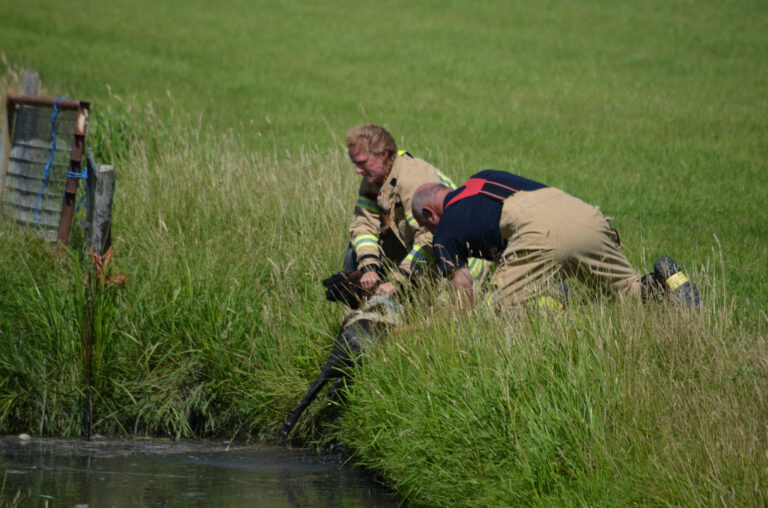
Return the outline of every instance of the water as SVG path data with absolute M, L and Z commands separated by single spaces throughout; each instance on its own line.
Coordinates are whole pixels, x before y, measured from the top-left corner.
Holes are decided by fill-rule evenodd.
M 144 506 L 227 507 L 397 507 L 397 498 L 360 471 L 341 464 L 338 458 L 319 455 L 309 450 L 298 450 L 272 446 L 252 446 L 219 442 L 102 439 L 90 441 L 71 439 L 34 439 L 25 443 L 16 438 L 0 438 L 0 506 L 103 507 Z

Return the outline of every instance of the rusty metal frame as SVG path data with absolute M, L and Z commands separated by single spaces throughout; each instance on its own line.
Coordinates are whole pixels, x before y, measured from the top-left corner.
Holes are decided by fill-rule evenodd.
M 18 106 L 24 105 L 53 107 L 55 103 L 58 108 L 77 111 L 73 140 L 69 163 L 69 172 L 80 173 L 82 169 L 90 110 L 90 102 L 84 101 L 51 98 L 9 93 L 6 100 L 7 132 L 7 138 L 6 151 L 10 152 L 10 140 L 12 136 L 13 120 Z M 66 182 L 59 224 L 57 240 L 61 245 L 68 245 L 73 223 L 75 203 L 78 185 L 78 178 L 68 177 Z M 5 177 L 7 156 L 3 154 L 3 167 L 1 185 Z
M 11 124 L 9 120 L 3 125 L 2 134 L 3 138 L 0 142 L 2 143 L 2 153 L 0 153 L 0 171 L 0 195 L 2 194 L 8 162 L 9 155 L 11 147 L 10 148 L 11 140 Z M 9 116 L 7 103 L 6 105 L 6 119 Z

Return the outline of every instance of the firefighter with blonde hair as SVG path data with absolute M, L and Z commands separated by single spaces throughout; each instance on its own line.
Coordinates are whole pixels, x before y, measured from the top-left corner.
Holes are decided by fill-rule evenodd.
M 416 189 L 423 184 L 432 183 L 444 185 L 448 188 L 455 188 L 453 182 L 437 168 L 403 150 L 399 150 L 392 135 L 381 126 L 368 124 L 354 127 L 347 133 L 346 142 L 349 156 L 357 172 L 362 178 L 350 228 L 350 246 L 345 257 L 345 271 L 350 272 L 356 270 L 363 272 L 360 283 L 366 290 L 371 290 L 383 281 L 376 291 L 379 295 L 390 296 L 396 291 L 394 281 L 402 282 L 409 279 L 419 271 L 436 265 L 432 249 L 432 236 L 429 231 L 421 227 L 411 213 L 411 202 Z M 467 266 L 472 280 L 479 280 L 484 273 L 485 263 L 479 259 L 470 259 Z M 393 269 L 393 281 L 384 282 L 384 268 L 388 263 Z

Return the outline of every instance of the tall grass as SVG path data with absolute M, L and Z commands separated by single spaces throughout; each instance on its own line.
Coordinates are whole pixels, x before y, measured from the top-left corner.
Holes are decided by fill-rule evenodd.
M 0 21 L 0 53 L 5 53 L 0 93 L 19 88 L 19 64 L 39 69 L 43 84 L 72 97 L 95 100 L 88 144 L 99 160 L 119 168 L 113 222 L 114 270 L 128 276 L 126 288 L 96 287 L 92 430 L 103 433 L 270 439 L 323 363 L 337 331 L 342 309 L 324 301 L 319 280 L 339 267 L 356 184 L 339 139 L 352 124 L 370 121 L 387 124 L 403 147 L 436 163 L 457 180 L 485 167 L 508 169 L 565 189 L 616 216 L 630 261 L 647 268 L 656 256 L 669 253 L 683 263 L 704 291 L 704 307 L 698 311 L 580 298 L 562 313 L 499 314 L 456 311 L 425 297 L 410 305 L 407 326 L 394 331 L 358 370 L 334 437 L 346 443 L 355 458 L 416 504 L 501 505 L 761 505 L 767 503 L 766 369 L 766 210 L 760 206 L 766 175 L 765 15 L 760 1 L 677 3 L 652 0 L 630 4 L 489 1 L 477 3 L 396 2 L 397 12 L 379 24 L 382 6 L 348 2 L 334 6 L 238 2 L 85 2 L 82 15 L 55 23 L 52 2 L 39 0 L 34 8 L 17 4 Z M 83 425 L 84 375 L 82 343 L 88 264 L 77 229 L 70 253 L 57 257 L 35 236 L 0 218 L 0 432 L 79 435 Z M 323 440 L 325 408 L 318 402 L 297 429 L 301 438 Z
M 352 210 L 345 197 L 354 194 L 354 184 L 338 153 L 287 153 L 279 159 L 248 151 L 231 133 L 219 135 L 170 115 L 151 126 L 164 135 L 145 139 L 131 109 L 115 102 L 115 110 L 95 114 L 92 125 L 96 133 L 92 145 L 98 154 L 110 153 L 119 173 L 113 212 L 114 271 L 127 275 L 126 288 L 99 287 L 96 297 L 94 362 L 95 432 L 160 433 L 178 436 L 203 435 L 258 436 L 279 425 L 291 401 L 304 387 L 304 380 L 322 365 L 324 352 L 336 330 L 341 310 L 323 302 L 320 279 L 340 263 L 345 241 L 338 233 Z M 87 262 L 75 240 L 70 255 L 53 260 L 48 246 L 4 220 L 0 256 L 3 266 L 0 357 L 4 390 L 0 413 L 0 428 L 29 431 L 39 434 L 79 434 L 83 385 L 81 352 Z M 318 177 L 327 191 L 317 193 Z M 64 416 L 51 415 L 50 405 Z
M 423 293 L 410 307 L 408 324 L 392 333 L 356 372 L 347 407 L 334 428 L 359 463 L 372 468 L 401 494 L 417 504 L 757 504 L 765 502 L 768 363 L 764 315 L 746 315 L 725 290 L 721 253 L 714 249 L 691 274 L 704 289 L 704 307 L 695 313 L 657 305 L 575 298 L 574 306 L 561 313 L 494 314 L 486 311 L 452 312 Z M 270 439 L 323 363 L 338 328 L 342 309 L 324 301 L 320 280 L 339 265 L 356 181 L 341 151 L 252 152 L 237 135 L 209 130 L 203 123 L 169 111 L 155 115 L 117 99 L 93 117 L 93 149 L 110 157 L 119 170 L 114 209 L 112 270 L 128 276 L 125 288 L 97 286 L 93 367 L 93 432 Z M 88 266 L 79 231 L 68 254 L 57 257 L 32 233 L 1 222 L 0 345 L 0 428 L 4 432 L 79 435 L 83 424 L 84 376 L 82 343 Z M 316 403 L 299 428 L 299 437 L 320 439 L 325 409 Z
M 707 287 L 704 308 L 694 313 L 661 304 L 644 306 L 634 302 L 595 302 L 556 313 L 532 311 L 519 314 L 494 314 L 483 311 L 447 320 L 414 315 L 406 332 L 395 332 L 356 373 L 351 404 L 342 417 L 341 434 L 354 450 L 358 461 L 377 471 L 418 504 L 439 506 L 564 505 L 570 506 L 685 505 L 759 506 L 768 502 L 768 435 L 768 353 L 766 335 L 749 334 L 730 303 L 722 304 L 722 287 Z

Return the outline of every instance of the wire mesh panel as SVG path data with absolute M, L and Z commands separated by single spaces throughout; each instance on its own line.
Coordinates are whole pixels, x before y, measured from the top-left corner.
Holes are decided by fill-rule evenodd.
M 88 104 L 77 101 L 58 100 L 47 98 L 32 98 L 25 96 L 9 96 L 7 103 L 9 142 L 7 163 L 4 170 L 1 202 L 3 215 L 14 219 L 18 222 L 35 228 L 41 236 L 51 241 L 59 240 L 66 245 L 69 237 L 73 212 L 70 208 L 77 190 L 77 178 L 83 177 L 80 171 L 84 141 L 87 126 Z

